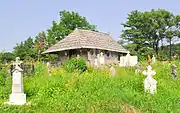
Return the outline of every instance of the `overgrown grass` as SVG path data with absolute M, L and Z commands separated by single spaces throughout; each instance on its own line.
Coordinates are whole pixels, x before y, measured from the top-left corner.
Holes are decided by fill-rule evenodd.
M 112 77 L 108 70 L 104 70 L 94 69 L 92 67 L 88 67 L 84 73 L 80 73 L 79 71 L 75 71 L 72 73 L 68 72 L 61 67 L 53 69 L 50 77 L 48 74 L 47 67 L 41 64 L 38 65 L 37 64 L 35 74 L 29 77 L 24 77 L 24 82 L 25 92 L 27 96 L 27 101 L 32 103 L 30 105 L 18 106 L 12 106 L 4 105 L 3 102 L 8 101 L 9 96 L 11 89 L 11 77 L 9 77 L 6 86 L 0 86 L 1 91 L 0 92 L 1 98 L 0 113 L 11 113 L 24 112 L 35 113 L 57 113 L 68 112 L 72 113 L 77 112 L 85 112 L 92 113 L 90 112 L 100 113 L 109 112 L 113 113 L 120 112 L 125 112 L 158 113 L 180 113 L 180 77 L 172 81 L 170 74 L 170 64 L 163 64 L 162 62 L 158 62 L 153 65 L 153 69 L 158 73 L 153 77 L 158 81 L 157 88 L 157 94 L 153 95 L 148 94 L 144 93 L 143 82 L 145 76 L 141 75 L 135 75 L 134 68 L 117 68 L 117 72 L 116 76 Z M 179 66 L 180 66 L 179 61 L 175 62 L 172 62 Z M 180 68 L 178 68 L 178 72 L 180 73 Z

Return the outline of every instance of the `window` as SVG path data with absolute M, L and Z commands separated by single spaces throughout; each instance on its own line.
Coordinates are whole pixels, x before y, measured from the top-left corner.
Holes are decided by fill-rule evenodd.
M 99 52 L 97 48 L 95 54 L 96 52 L 96 56 L 97 56 Z
M 106 56 L 109 57 L 110 56 L 110 52 L 106 52 Z

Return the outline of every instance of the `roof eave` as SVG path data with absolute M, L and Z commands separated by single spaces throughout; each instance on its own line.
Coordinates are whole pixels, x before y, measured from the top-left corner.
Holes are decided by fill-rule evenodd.
M 130 51 L 122 50 L 117 50 L 105 48 L 97 47 L 83 46 L 81 47 L 75 47 L 60 49 L 52 50 L 48 50 L 40 54 L 45 54 L 58 52 L 63 51 L 74 49 L 88 48 L 87 49 L 89 48 L 92 49 L 99 49 L 104 50 L 113 51 L 121 53 L 127 53 Z

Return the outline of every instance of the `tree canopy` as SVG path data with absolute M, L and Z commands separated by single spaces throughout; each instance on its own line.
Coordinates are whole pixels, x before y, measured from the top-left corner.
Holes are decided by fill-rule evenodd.
M 175 15 L 171 13 L 168 11 L 161 9 L 155 10 L 153 9 L 150 11 L 141 12 L 136 10 L 129 13 L 127 19 L 126 23 L 123 23 L 124 29 L 122 32 L 123 32 L 121 36 L 124 40 L 128 41 L 130 46 L 132 46 L 134 51 L 135 52 L 140 55 L 143 55 L 146 51 L 153 50 L 158 56 L 159 50 L 159 46 L 163 47 L 164 43 L 163 42 L 165 39 L 167 43 L 168 40 L 170 40 L 169 42 L 171 45 L 171 39 L 180 35 L 180 19 L 179 15 Z
M 95 25 L 91 25 L 86 19 L 85 17 L 81 16 L 76 12 L 71 12 L 63 10 L 59 13 L 60 17 L 60 20 L 58 21 L 53 21 L 52 23 L 52 27 L 47 30 L 47 34 L 46 41 L 48 42 L 48 46 L 50 46 L 55 43 L 56 43 L 56 41 L 62 40 L 64 38 L 74 30 L 77 28 L 84 29 L 95 30 L 96 28 L 96 26 Z
M 23 42 L 21 42 L 21 43 L 16 45 L 16 47 L 14 47 L 14 49 L 13 53 L 14 53 L 16 57 L 19 57 L 23 59 L 29 58 L 32 57 L 30 58 L 35 58 L 36 56 L 35 57 L 34 43 L 33 39 L 30 37 L 28 39 Z
M 74 29 L 78 28 L 83 29 L 96 30 L 96 26 L 91 24 L 87 21 L 85 17 L 81 16 L 76 12 L 72 11 L 73 12 L 62 10 L 64 11 L 60 11 L 59 16 L 60 14 L 60 19 L 57 21 L 52 21 L 52 25 L 47 31 L 43 31 L 39 32 L 37 36 L 33 37 L 35 38 L 30 37 L 26 40 L 21 42 L 14 47 L 14 49 L 13 53 L 23 59 L 30 59 L 32 58 L 37 60 L 41 56 L 41 52 L 42 52 L 47 49 L 58 41 L 61 40 L 71 33 Z
M 180 15 L 175 15 L 172 13 L 168 11 L 161 9 L 156 10 L 152 9 L 151 11 L 147 11 L 143 12 L 136 10 L 129 13 L 126 22 L 122 24 L 124 26 L 124 30 L 122 32 L 121 36 L 123 40 L 119 41 L 119 43 L 124 43 L 125 41 L 129 43 L 125 47 L 133 53 L 133 54 L 145 56 L 151 54 L 155 54 L 160 57 L 159 53 L 162 54 L 167 54 L 167 47 L 169 50 L 169 55 L 171 59 L 171 56 L 178 52 L 178 50 L 174 50 L 172 51 L 173 46 L 175 46 L 173 43 L 173 39 L 178 38 L 180 37 Z M 64 11 L 60 11 L 59 16 L 59 20 L 55 21 L 52 21 L 52 26 L 45 31 L 40 31 L 37 36 L 33 37 L 30 37 L 26 40 L 21 42 L 14 47 L 14 51 L 13 52 L 15 56 L 19 56 L 23 59 L 36 59 L 36 60 L 40 58 L 42 52 L 47 49 L 51 46 L 64 38 L 71 33 L 74 29 L 78 28 L 83 29 L 96 30 L 96 26 L 92 24 L 89 23 L 85 17 L 81 16 L 76 12 L 63 10 Z M 165 48 L 164 50 L 165 45 L 170 45 Z

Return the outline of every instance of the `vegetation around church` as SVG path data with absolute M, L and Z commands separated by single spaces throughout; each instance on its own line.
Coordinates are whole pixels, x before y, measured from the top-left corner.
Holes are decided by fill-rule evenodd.
M 157 94 L 151 95 L 144 92 L 143 81 L 145 77 L 143 74 L 135 75 L 135 67 L 128 67 L 124 68 L 116 67 L 116 76 L 112 76 L 108 67 L 103 69 L 95 69 L 86 65 L 84 59 L 79 59 L 73 58 L 69 60 L 63 65 L 59 67 L 53 67 L 51 70 L 51 74 L 49 74 L 48 67 L 42 62 L 51 61 L 57 61 L 57 55 L 42 55 L 41 53 L 49 47 L 56 43 L 58 41 L 64 38 L 76 28 L 93 30 L 97 30 L 95 25 L 90 24 L 84 17 L 75 12 L 63 11 L 60 12 L 60 20 L 52 22 L 52 26 L 46 31 L 41 31 L 36 37 L 30 37 L 26 40 L 19 43 L 14 48 L 13 52 L 0 52 L 0 113 L 15 113 L 19 112 L 34 113 L 53 113 L 72 112 L 70 113 L 79 112 L 102 113 L 106 112 L 145 113 L 143 112 L 152 113 L 176 113 L 180 112 L 180 78 L 172 80 L 170 73 L 171 73 L 171 64 L 176 64 L 178 73 L 180 73 L 180 65 L 179 61 L 180 49 L 180 44 L 173 43 L 175 39 L 179 40 L 180 34 L 180 16 L 172 14 L 168 11 L 159 9 L 160 10 L 154 10 L 147 12 L 133 11 L 128 14 L 127 22 L 123 24 L 124 28 L 123 32 L 121 35 L 122 39 L 118 42 L 121 44 L 133 54 L 138 56 L 140 62 L 141 60 L 143 71 L 146 67 L 145 56 L 155 54 L 159 60 L 151 67 L 156 71 L 156 75 L 153 77 L 158 81 L 157 88 Z M 35 63 L 35 71 L 28 76 L 24 75 L 24 88 L 27 98 L 28 105 L 20 106 L 13 106 L 3 105 L 4 102 L 8 101 L 11 92 L 12 80 L 12 76 L 8 73 L 9 65 L 5 63 L 11 63 L 17 56 L 26 62 L 31 63 Z M 162 43 L 163 39 L 166 43 Z M 168 60 L 171 60 L 170 64 Z
M 143 112 L 152 113 L 168 113 L 166 112 L 176 113 L 180 112 L 180 86 L 180 78 L 172 80 L 170 74 L 170 66 L 167 62 L 161 63 L 163 62 L 157 62 L 152 68 L 158 73 L 153 77 L 158 81 L 157 90 L 157 94 L 152 95 L 145 93 L 144 94 L 143 81 L 145 77 L 143 74 L 135 75 L 134 68 L 123 68 L 117 67 L 117 71 L 116 76 L 112 77 L 108 69 L 101 70 L 88 67 L 87 70 L 82 73 L 75 69 L 73 72 L 68 72 L 65 67 L 53 68 L 51 76 L 48 75 L 47 67 L 43 64 L 36 64 L 35 72 L 32 75 L 24 77 L 24 84 L 25 92 L 27 96 L 27 102 L 30 102 L 30 105 L 18 106 L 10 106 L 2 104 L 7 101 L 11 92 L 11 81 L 12 79 L 10 75 L 6 75 L 4 84 L 0 84 L 0 111 L 6 113 L 14 113 L 19 112 L 36 113 L 49 112 L 53 113 L 72 112 L 88 112 L 93 113 L 114 112 L 124 112 L 145 113 Z M 180 66 L 179 61 L 173 62 L 178 66 Z M 145 67 L 146 63 L 142 65 Z M 180 73 L 180 70 L 177 71 Z M 1 75 L 3 74 L 1 71 Z

